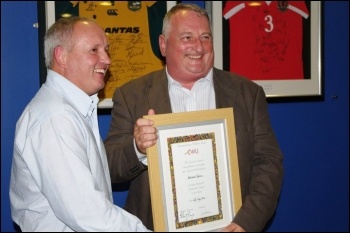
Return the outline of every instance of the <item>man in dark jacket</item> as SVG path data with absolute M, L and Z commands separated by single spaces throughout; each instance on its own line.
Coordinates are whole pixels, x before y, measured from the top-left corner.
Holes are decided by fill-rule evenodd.
M 242 198 L 242 206 L 230 224 L 223 230 L 230 231 L 262 231 L 266 224 L 273 214 L 276 208 L 281 188 L 283 176 L 283 158 L 273 131 L 270 122 L 265 94 L 262 88 L 253 82 L 241 76 L 214 68 L 213 37 L 207 12 L 196 5 L 188 4 L 176 4 L 166 15 L 163 22 L 163 31 L 159 38 L 160 51 L 166 59 L 166 66 L 161 70 L 153 72 L 130 82 L 115 90 L 113 98 L 114 103 L 110 128 L 105 144 L 106 148 L 112 182 L 116 183 L 130 181 L 130 187 L 125 207 L 127 211 L 138 216 L 149 229 L 153 229 L 152 211 L 147 166 L 146 148 L 154 145 L 158 141 L 157 129 L 152 125 L 152 121 L 142 118 L 144 115 L 191 111 L 220 108 L 233 107 L 234 114 Z

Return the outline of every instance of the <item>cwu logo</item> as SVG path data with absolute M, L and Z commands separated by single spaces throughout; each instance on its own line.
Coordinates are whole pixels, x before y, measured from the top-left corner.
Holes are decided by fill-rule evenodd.
M 117 10 L 118 11 L 117 9 L 108 9 L 107 12 L 108 15 L 111 16 L 117 16 L 118 14 Z

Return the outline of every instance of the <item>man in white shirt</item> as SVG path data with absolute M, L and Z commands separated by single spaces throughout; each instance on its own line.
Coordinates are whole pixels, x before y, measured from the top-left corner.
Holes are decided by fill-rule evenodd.
M 98 231 L 102 232 L 113 231 L 149 231 L 139 219 L 113 204 L 110 176 L 104 146 L 99 134 L 97 115 L 98 92 L 105 87 L 104 76 L 111 62 L 108 53 L 108 41 L 103 29 L 92 20 L 79 17 L 71 17 L 58 20 L 47 32 L 45 39 L 45 57 L 48 70 L 47 80 L 25 109 L 17 123 L 16 128 L 10 187 L 10 195 L 12 219 L 24 231 Z

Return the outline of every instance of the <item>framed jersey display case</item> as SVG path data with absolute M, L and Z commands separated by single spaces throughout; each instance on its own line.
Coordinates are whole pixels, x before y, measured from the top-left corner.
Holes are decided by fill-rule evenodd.
M 111 64 L 106 76 L 106 84 L 104 89 L 99 92 L 99 101 L 98 108 L 113 108 L 112 98 L 115 88 L 127 82 L 157 69 L 161 69 L 164 64 L 164 59 L 160 54 L 158 42 L 158 36 L 161 35 L 163 18 L 168 9 L 177 2 L 157 1 L 38 1 L 39 33 L 40 61 L 41 84 L 45 82 L 47 72 L 43 56 L 43 41 L 46 30 L 57 20 L 62 17 L 79 16 L 95 19 L 98 24 L 103 27 L 110 43 L 109 53 L 111 60 Z
M 263 87 L 268 99 L 286 99 L 283 97 L 296 97 L 322 99 L 321 58 L 321 1 L 221 1 L 213 3 L 213 24 L 215 51 L 218 58 L 216 65 L 220 68 L 245 76 Z M 216 36 L 223 39 L 215 39 Z

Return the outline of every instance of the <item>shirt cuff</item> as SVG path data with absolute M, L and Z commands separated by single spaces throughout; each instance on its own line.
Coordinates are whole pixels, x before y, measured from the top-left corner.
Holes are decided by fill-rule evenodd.
M 141 162 L 145 165 L 147 166 L 147 158 L 146 154 L 140 153 L 137 148 L 136 143 L 134 138 L 133 142 L 135 151 L 138 158 L 140 162 Z

